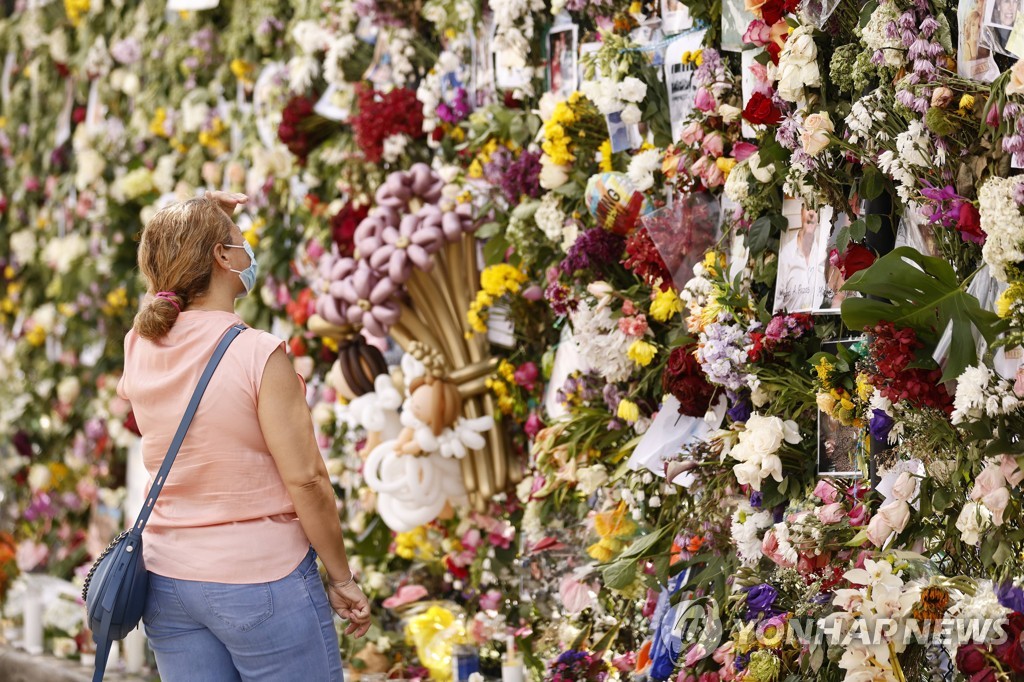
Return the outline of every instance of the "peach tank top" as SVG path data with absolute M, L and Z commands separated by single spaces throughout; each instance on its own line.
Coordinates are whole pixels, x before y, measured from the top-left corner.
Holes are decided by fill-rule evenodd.
M 267 582 L 283 578 L 298 566 L 310 547 L 291 500 L 262 435 L 257 414 L 257 402 L 262 376 L 269 357 L 284 342 L 271 334 L 251 328 L 242 332 L 228 349 L 209 384 L 144 532 L 144 557 L 147 569 L 161 576 L 188 580 L 239 584 Z M 133 329 L 125 338 L 125 369 L 117 393 L 131 403 L 142 437 L 142 456 L 152 484 L 200 376 L 223 333 L 242 319 L 231 313 L 215 311 L 183 311 L 166 337 L 156 342 L 141 338 Z

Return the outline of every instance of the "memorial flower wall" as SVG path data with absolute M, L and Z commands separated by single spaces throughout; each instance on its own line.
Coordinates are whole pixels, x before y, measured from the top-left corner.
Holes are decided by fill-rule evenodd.
M 25 572 L 76 579 L 117 529 L 128 454 L 139 436 L 129 406 L 115 397 L 124 336 L 143 293 L 134 260 L 138 233 L 155 209 L 206 188 L 245 191 L 251 200 L 237 220 L 260 261 L 262 281 L 239 313 L 288 341 L 339 495 L 361 582 L 377 606 L 371 638 L 341 643 L 352 669 L 448 680 L 453 645 L 472 644 L 492 676 L 514 646 L 535 679 L 846 680 L 1012 679 L 1024 673 L 1024 539 L 1021 488 L 1024 304 L 1023 72 L 1016 20 L 994 2 L 706 2 L 378 1 L 228 2 L 200 12 L 170 12 L 163 0 L 10 3 L 0 25 L 0 454 L 3 532 L 0 596 Z M 407 428 L 448 481 L 476 466 L 478 489 L 444 490 L 436 509 L 419 508 L 376 471 L 376 448 Z M 413 398 L 418 376 L 457 377 L 461 364 L 485 368 L 458 387 L 479 409 L 430 434 Z M 355 337 L 381 351 L 388 367 L 353 391 L 350 347 Z

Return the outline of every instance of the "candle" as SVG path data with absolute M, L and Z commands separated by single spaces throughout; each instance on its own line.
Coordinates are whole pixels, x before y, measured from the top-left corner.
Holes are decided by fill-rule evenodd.
M 37 593 L 26 593 L 25 598 L 23 616 L 24 621 L 23 628 L 23 648 L 30 654 L 37 655 L 43 653 L 44 630 L 43 625 L 43 605 L 41 596 Z

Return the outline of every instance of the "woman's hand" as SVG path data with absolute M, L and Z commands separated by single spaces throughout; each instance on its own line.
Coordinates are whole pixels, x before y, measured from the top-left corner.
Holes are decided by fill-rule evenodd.
M 208 191 L 204 194 L 219 204 L 223 211 L 232 217 L 236 207 L 247 202 L 248 198 L 245 194 L 225 192 L 218 190 Z
M 334 611 L 343 619 L 350 622 L 344 634 L 358 638 L 362 637 L 368 630 L 371 624 L 369 603 L 359 586 L 353 581 L 339 587 L 329 583 L 328 590 L 329 601 Z

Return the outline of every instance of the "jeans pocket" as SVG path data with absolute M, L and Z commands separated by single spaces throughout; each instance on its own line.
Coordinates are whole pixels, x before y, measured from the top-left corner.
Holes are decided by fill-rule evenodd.
M 161 610 L 160 604 L 157 595 L 157 590 L 151 585 L 147 592 L 147 596 L 143 614 L 143 623 L 147 625 L 152 625 L 156 622 Z
M 302 574 L 303 579 L 320 578 L 319 565 L 315 554 L 313 554 L 311 563 Z
M 238 585 L 214 583 L 201 583 L 201 589 L 205 600 L 212 613 L 220 620 L 231 627 L 244 632 L 256 627 L 271 617 L 273 613 L 273 601 L 270 587 L 267 583 Z

